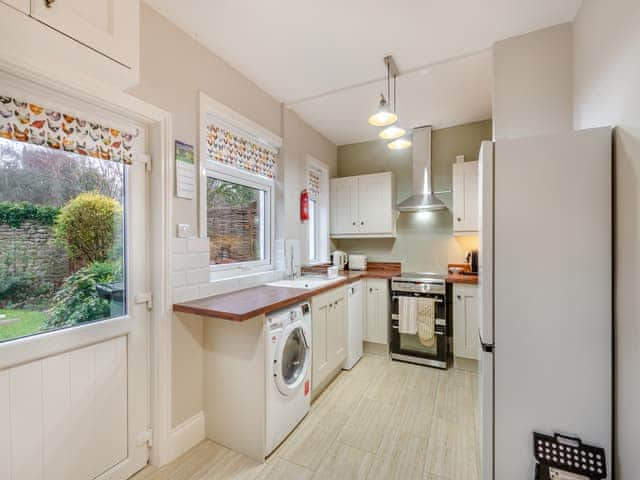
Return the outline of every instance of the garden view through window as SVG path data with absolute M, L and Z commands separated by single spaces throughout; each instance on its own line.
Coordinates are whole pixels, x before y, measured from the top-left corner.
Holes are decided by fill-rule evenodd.
M 124 227 L 125 183 L 125 166 L 119 163 L 0 138 L 0 342 L 34 334 L 120 316 L 126 313 Z
M 223 265 L 244 264 L 251 262 L 265 261 L 265 246 L 266 191 L 258 188 L 213 177 L 207 177 L 207 233 L 209 241 L 210 261 L 211 266 Z

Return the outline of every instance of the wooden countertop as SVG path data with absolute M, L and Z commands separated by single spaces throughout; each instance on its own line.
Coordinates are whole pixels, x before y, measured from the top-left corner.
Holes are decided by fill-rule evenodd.
M 478 275 L 472 275 L 459 273 L 457 274 L 449 273 L 446 280 L 449 283 L 472 284 L 478 284 Z M 454 267 L 461 268 L 466 272 L 470 271 L 470 266 L 467 264 L 449 264 L 447 269 Z
M 447 283 L 473 284 L 478 284 L 478 275 L 460 274 L 455 274 L 449 273 L 446 279 Z
M 236 321 L 243 321 L 301 302 L 321 293 L 356 281 L 365 278 L 388 279 L 401 273 L 399 264 L 396 268 L 387 267 L 381 268 L 374 267 L 364 271 L 342 271 L 338 274 L 345 278 L 316 289 L 303 289 L 269 286 L 265 285 L 181 303 L 173 304 L 173 311 Z

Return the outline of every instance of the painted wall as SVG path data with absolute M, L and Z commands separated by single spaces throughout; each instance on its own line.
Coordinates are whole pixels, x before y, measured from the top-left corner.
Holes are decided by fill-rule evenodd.
M 567 23 L 498 42 L 493 47 L 494 79 L 493 98 L 494 139 L 513 138 L 555 133 L 572 130 L 573 109 L 572 24 Z
M 615 336 L 615 384 L 616 407 L 615 429 L 617 478 L 624 480 L 640 478 L 640 461 L 637 454 L 640 441 L 640 376 L 637 369 L 640 363 L 640 246 L 640 4 L 637 0 L 584 0 L 576 18 L 574 26 L 574 51 L 575 69 L 574 76 L 575 128 L 584 128 L 614 125 L 615 199 L 615 314 L 614 320 Z
M 336 172 L 337 150 L 333 144 L 303 122 L 294 113 L 282 108 L 280 103 L 144 3 L 141 7 L 141 83 L 129 90 L 131 94 L 171 112 L 173 116 L 174 135 L 177 139 L 195 146 L 197 159 L 198 117 L 198 95 L 201 91 L 278 135 L 283 136 L 283 145 L 276 188 L 276 223 L 277 239 L 287 235 L 299 235 L 301 230 L 297 220 L 298 190 L 282 190 L 287 177 L 297 179 L 304 174 L 306 152 L 311 154 L 328 165 L 331 171 Z M 172 344 L 172 424 L 176 426 L 200 412 L 203 407 L 203 321 L 199 316 L 182 315 L 174 317 Z M 239 287 L 238 282 L 211 286 L 206 279 L 178 286 L 175 278 L 193 277 L 207 267 L 206 258 L 198 249 L 199 242 L 175 242 L 175 258 L 205 259 L 194 270 L 175 272 L 174 281 L 174 301 L 198 297 L 204 292 L 208 293 L 220 292 Z M 173 197 L 173 224 L 188 223 L 197 231 L 197 201 Z M 248 279 L 240 286 L 247 287 L 264 279 Z
M 452 238 L 452 193 L 437 195 L 450 208 L 440 212 L 400 213 L 397 223 L 397 239 L 356 239 L 338 240 L 337 247 L 349 253 L 364 253 L 372 260 L 402 261 L 406 271 L 425 271 L 446 272 L 448 263 L 458 263 L 464 261 L 464 251 L 473 245 L 473 241 Z M 389 150 L 383 140 L 338 146 L 338 177 L 390 171 L 395 173 L 397 184 L 397 200 L 401 201 L 411 195 L 412 150 L 395 151 Z M 492 120 L 478 122 L 432 131 L 432 167 L 434 192 L 450 191 L 452 187 L 452 166 L 457 155 L 464 155 L 466 161 L 476 161 L 481 141 L 492 138 Z

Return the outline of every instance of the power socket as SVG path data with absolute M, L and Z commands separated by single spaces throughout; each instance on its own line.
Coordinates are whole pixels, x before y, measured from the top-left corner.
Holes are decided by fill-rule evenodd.
M 192 225 L 188 224 L 178 224 L 177 227 L 177 237 L 180 238 L 188 238 L 193 236 L 193 230 Z

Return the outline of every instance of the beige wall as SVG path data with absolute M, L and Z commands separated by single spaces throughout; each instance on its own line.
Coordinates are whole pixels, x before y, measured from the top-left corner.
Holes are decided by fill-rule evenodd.
M 575 69 L 574 76 L 575 128 L 584 128 L 612 125 L 616 127 L 614 135 L 615 189 L 615 312 L 614 326 L 616 347 L 615 361 L 616 431 L 615 438 L 617 454 L 614 462 L 617 466 L 617 479 L 627 480 L 640 478 L 640 461 L 637 454 L 640 442 L 640 375 L 637 370 L 640 364 L 640 227 L 640 3 L 636 0 L 584 0 L 574 24 L 574 49 Z
M 573 88 L 572 79 L 572 24 L 567 23 L 498 42 L 493 47 L 494 76 L 493 103 L 494 138 L 498 139 L 549 134 L 572 130 L 573 113 L 572 92 Z
M 402 261 L 404 269 L 410 271 L 427 271 L 446 272 L 447 264 L 463 261 L 464 252 L 470 244 L 452 237 L 452 194 L 441 194 L 440 197 L 450 208 L 441 212 L 423 213 L 402 213 L 398 218 L 396 239 L 359 239 L 339 240 L 336 245 L 349 253 L 365 253 L 373 260 L 389 260 Z M 392 171 L 396 174 L 398 202 L 411 195 L 411 150 L 395 151 L 389 150 L 383 140 L 340 146 L 338 150 L 338 177 L 387 171 Z M 476 161 L 481 141 L 491 139 L 491 119 L 434 131 L 432 135 L 432 162 L 434 191 L 452 190 L 452 166 L 457 155 L 465 155 L 465 161 Z
M 306 152 L 312 154 L 335 171 L 337 151 L 334 145 L 300 120 L 298 116 L 287 110 L 283 113 L 280 103 L 163 17 L 143 3 L 141 9 L 141 83 L 128 92 L 172 113 L 175 139 L 197 146 L 198 130 L 198 95 L 201 91 L 284 138 L 276 191 L 276 230 L 280 239 L 282 235 L 299 235 L 301 230 L 297 222 L 298 191 L 293 188 L 283 191 L 284 178 L 292 178 L 298 180 L 302 174 Z M 174 318 L 172 345 L 172 424 L 176 426 L 201 411 L 203 406 L 203 320 L 199 317 L 177 314 Z M 179 199 L 174 196 L 172 225 L 189 222 L 197 232 L 197 202 L 193 200 Z

